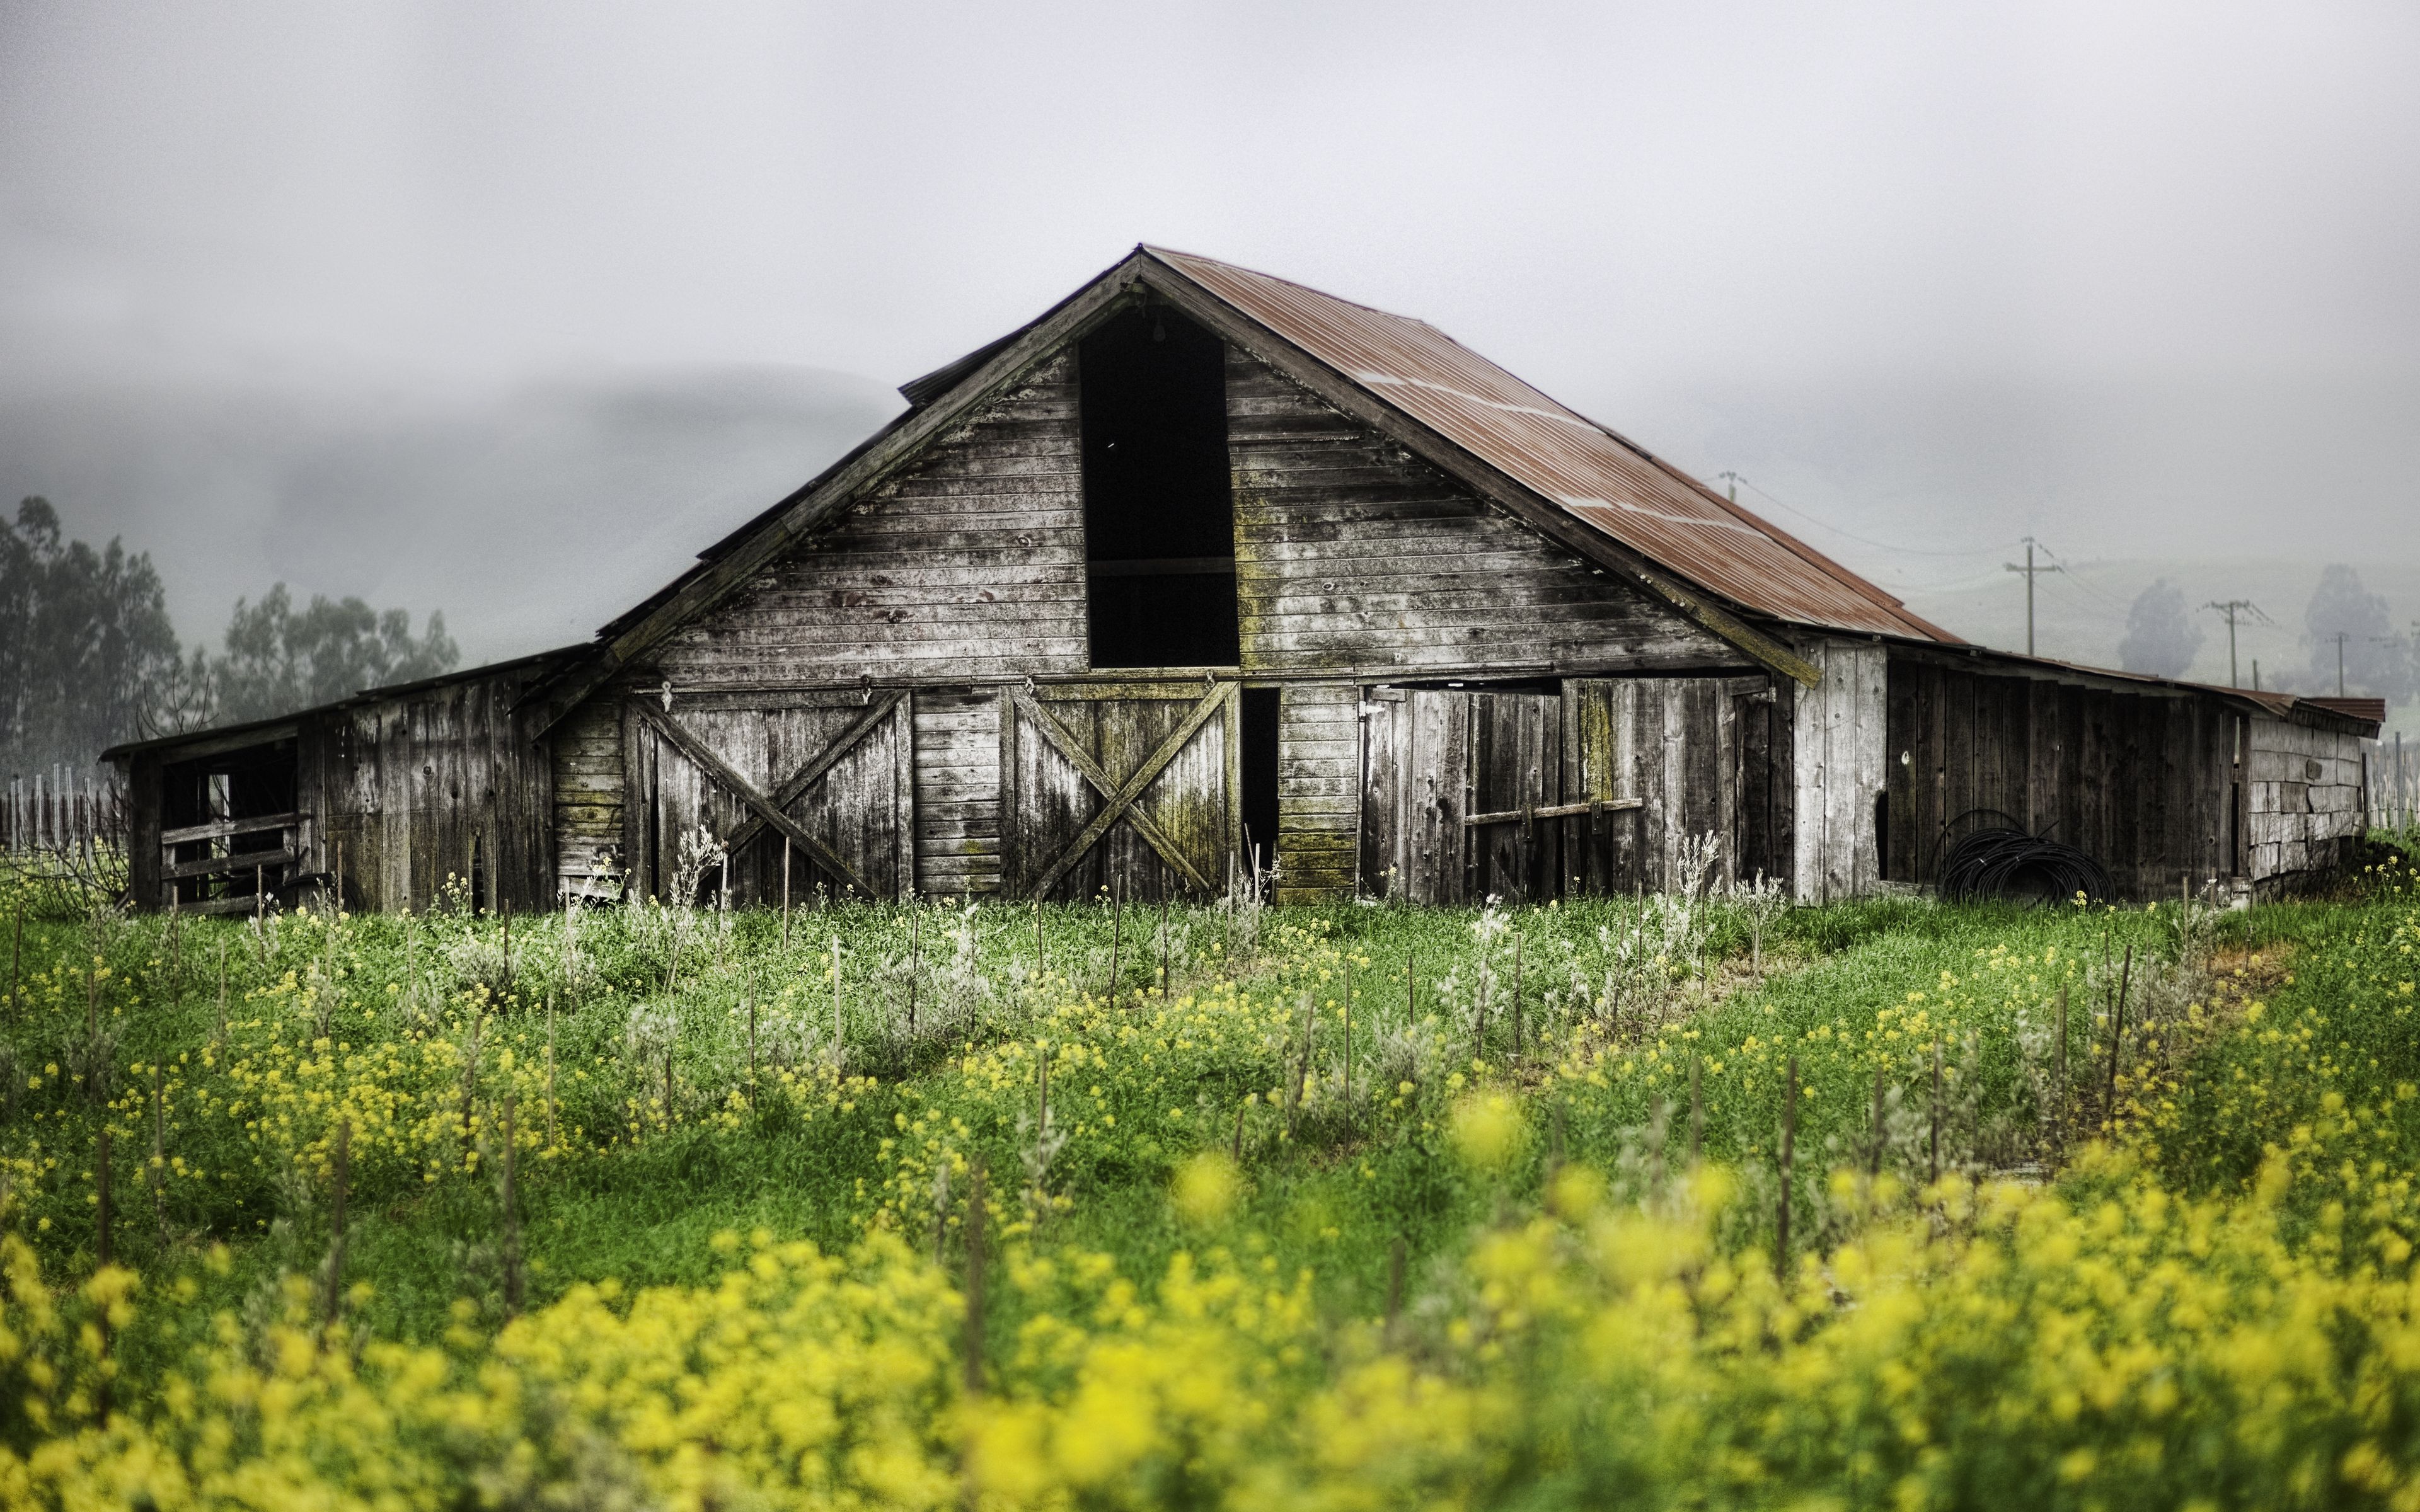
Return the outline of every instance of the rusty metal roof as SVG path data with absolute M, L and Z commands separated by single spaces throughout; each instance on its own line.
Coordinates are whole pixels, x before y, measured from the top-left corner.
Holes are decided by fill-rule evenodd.
M 1606 427 L 1554 400 L 1425 322 L 1358 305 L 1287 281 L 1188 254 L 1146 247 L 1156 260 L 1334 369 L 1339 375 L 1674 575 L 1746 609 L 1799 624 L 1955 643 L 1961 639 L 1914 615 L 1886 592 Z

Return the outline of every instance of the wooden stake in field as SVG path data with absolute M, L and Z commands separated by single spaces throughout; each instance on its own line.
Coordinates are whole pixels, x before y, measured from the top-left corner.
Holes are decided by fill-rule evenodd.
M 1120 995 L 1120 972 L 1122 949 L 1123 890 L 1113 888 L 1113 941 L 1109 980 L 1109 998 L 1112 1007 L 1117 1005 Z
M 556 1077 L 556 1046 L 555 1004 L 550 997 L 546 1058 L 546 1105 L 549 1149 L 559 1149 L 557 1086 Z
M 2055 1162 L 2063 1164 L 2067 1129 L 2069 1095 L 2069 1083 L 2067 1063 L 2070 1002 L 2070 989 L 2062 983 L 2058 995 L 2055 1020 L 2053 1137 Z
M 982 1396 L 985 1329 L 985 1171 L 979 1162 L 972 1168 L 964 1221 L 966 1247 L 964 1369 L 964 1391 L 970 1398 Z
M 502 1169 L 501 1176 L 504 1287 L 504 1307 L 506 1318 L 518 1316 L 523 1308 L 522 1257 L 517 1202 L 517 1097 L 509 1087 L 504 1094 L 502 1108 Z
M 499 900 L 499 913 L 501 932 L 501 948 L 503 963 L 502 989 L 503 995 L 509 995 L 512 982 L 512 962 L 510 931 L 511 910 L 509 899 Z
M 1342 1002 L 1341 1026 L 1342 1044 L 1342 1097 L 1345 1130 L 1349 1138 L 1354 1123 L 1352 1042 L 1353 1020 L 1352 1016 L 1353 995 L 1352 965 L 1348 955 L 1342 963 Z
M 1164 889 L 1159 932 L 1160 955 L 1159 975 L 1159 991 L 1164 1001 L 1168 996 L 1170 988 L 1170 938 L 1169 926 L 1170 894 Z
M 1523 935 L 1516 924 L 1514 938 L 1512 1020 L 1512 1056 L 1517 1062 L 1523 1052 Z
M 1398 1234 L 1390 1243 L 1386 1316 L 1386 1328 L 1390 1338 L 1396 1330 L 1400 1319 L 1405 1279 L 1406 1245 L 1404 1238 Z
M 24 912 L 24 887 L 21 880 L 17 888 L 16 908 L 12 940 L 12 961 L 9 1006 L 11 1021 L 17 1017 L 21 999 L 23 927 Z
M 1690 1096 L 1690 1128 L 1689 1159 L 1693 1171 L 1701 1162 L 1703 1123 L 1701 1089 L 1702 1057 L 1693 1052 L 1690 1064 L 1689 1092 Z
M 225 1039 L 228 997 L 228 970 L 226 943 L 223 937 L 220 942 L 216 1020 L 214 1027 L 214 1043 L 223 1044 Z
M 163 1257 L 168 1240 L 164 1203 L 165 1181 L 163 1067 L 155 1061 L 152 1068 L 152 1104 L 154 1137 L 150 1174 L 158 1247 Z
M 114 1217 L 111 1165 L 112 1149 L 112 1134 L 104 1123 L 97 1136 L 95 1179 L 97 1185 L 96 1269 L 105 1268 L 113 1263 L 113 1238 Z
M 841 948 L 839 934 L 831 934 L 830 960 L 832 982 L 833 1031 L 833 1062 L 836 1072 L 844 1063 L 845 1032 Z
M 783 948 L 785 952 L 789 949 L 791 936 L 791 898 L 792 838 L 784 831 L 783 842 L 783 873 L 782 895 Z
M 1929 1174 L 1929 1183 L 1937 1183 L 1940 1176 L 1940 1132 L 1942 1113 L 1943 1040 L 1937 1033 L 1932 1050 Z
M 1786 1065 L 1784 1101 L 1779 1157 L 1780 1186 L 1776 1250 L 1776 1274 L 1786 1277 L 1789 1258 L 1792 1209 L 1792 1184 L 1794 1151 L 1795 1111 L 1798 1099 L 1798 1061 L 1794 1055 L 1788 1058 Z
M 1039 899 L 1032 905 L 1034 932 L 1034 979 L 1037 990 L 1040 986 L 1046 963 L 1044 951 L 1042 918 L 1039 911 Z
M 908 975 L 907 1021 L 908 1033 L 912 1040 L 917 1030 L 918 990 L 921 977 L 921 943 L 920 938 L 921 906 L 911 896 L 909 903 L 910 943 L 910 957 Z
M 1868 1173 L 1869 1186 L 1879 1178 L 1887 1142 L 1885 1068 L 1877 1064 L 1874 1073 L 1871 1118 L 1872 1138 Z
M 2117 1133 L 2118 1112 L 2117 1095 L 2125 1010 L 2131 980 L 2131 968 L 2133 947 L 2131 941 L 2126 949 L 2124 964 L 2112 1011 L 2110 1051 L 2105 1102 L 2107 1132 L 2113 1135 Z
M 335 1133 L 331 1199 L 331 1243 L 324 1307 L 324 1327 L 333 1330 L 341 1313 L 346 1240 L 346 1208 L 349 1181 L 349 1120 L 339 1120 Z

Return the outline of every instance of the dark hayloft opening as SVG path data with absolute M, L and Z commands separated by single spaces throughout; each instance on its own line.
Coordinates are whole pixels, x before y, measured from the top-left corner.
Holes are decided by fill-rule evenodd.
M 1233 666 L 1239 660 L 1232 489 L 1228 459 L 1223 343 L 1165 308 L 1124 312 L 1084 339 L 1078 352 L 1091 660 L 1096 667 Z
M 1246 864 L 1250 864 L 1257 847 L 1259 867 L 1264 872 L 1274 865 L 1280 805 L 1280 689 L 1248 687 L 1241 692 L 1242 729 L 1239 758 L 1243 822 L 1246 833 L 1238 841 Z

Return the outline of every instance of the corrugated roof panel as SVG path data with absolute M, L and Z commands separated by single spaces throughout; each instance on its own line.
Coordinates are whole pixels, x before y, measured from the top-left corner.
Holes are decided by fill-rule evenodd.
M 1424 322 L 1357 305 L 1286 281 L 1193 255 L 1152 247 L 1151 255 L 1392 406 L 1668 571 L 1744 607 L 1801 624 L 1955 642 L 1958 639 L 1906 611 L 1899 600 L 1843 566 L 1530 386 Z

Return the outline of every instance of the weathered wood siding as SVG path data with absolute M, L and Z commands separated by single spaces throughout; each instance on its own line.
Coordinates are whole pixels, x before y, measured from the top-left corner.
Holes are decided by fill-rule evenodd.
M 1033 695 L 1003 694 L 1001 817 L 1004 889 L 1017 897 L 1088 899 L 1105 889 L 1139 902 L 1187 891 L 1201 896 L 1224 887 L 1226 859 L 1236 841 L 1237 700 L 1233 683 L 1208 688 L 1197 683 L 1039 687 Z M 1112 810 L 1104 783 L 1120 795 L 1140 783 L 1132 801 L 1103 829 L 1098 822 Z M 1138 814 L 1159 837 L 1156 844 L 1133 819 Z
M 1712 834 L 1719 842 L 1714 882 L 1761 872 L 1779 876 L 1790 856 L 1789 725 L 1767 675 L 1704 678 L 1574 679 L 1558 695 L 1528 691 L 1370 688 L 1366 696 L 1361 860 L 1362 888 L 1373 895 L 1441 904 L 1676 887 L 1682 842 Z M 1589 802 L 1625 804 L 1590 812 L 1469 825 L 1469 817 Z
M 1257 360 L 1231 347 L 1228 364 L 1229 437 L 1233 475 L 1242 658 L 1246 671 L 1479 670 L 1652 670 L 1738 664 L 1739 653 L 1676 613 L 1590 567 Z
M 947 687 L 916 692 L 914 715 L 914 773 L 916 817 L 916 872 L 919 890 L 928 895 L 961 898 L 998 894 L 1002 885 L 1001 803 L 1003 693 L 1000 690 Z
M 1351 897 L 1355 887 L 1360 751 L 1359 690 L 1352 684 L 1289 684 L 1280 689 L 1279 832 L 1275 839 L 1279 868 L 1278 897 L 1280 902 L 1317 902 Z
M 2121 893 L 2135 897 L 2173 896 L 2182 877 L 2195 884 L 2238 873 L 2235 755 L 2240 717 L 2216 698 L 2167 691 L 2130 693 L 2042 677 L 1985 674 L 1932 660 L 1895 656 L 1889 662 L 1885 875 L 1892 881 L 1933 885 L 1950 844 L 1972 829 L 2005 824 L 2075 845 L 2104 864 Z
M 959 682 L 974 677 L 1079 672 L 1087 666 L 1083 527 L 1074 356 L 1063 352 L 933 445 L 914 465 L 879 486 L 732 598 L 674 633 L 649 658 L 659 673 L 682 688 L 847 683 Z
M 785 835 L 760 822 L 760 811 L 735 788 L 739 781 L 829 850 L 844 871 L 818 865 L 808 847 L 794 839 L 788 848 L 792 893 L 899 897 L 912 880 L 913 786 L 910 702 L 902 701 L 881 715 L 864 693 L 693 694 L 664 709 L 643 693 L 626 701 L 622 727 L 626 770 L 637 775 L 625 845 L 632 859 L 631 879 L 643 895 L 670 896 L 684 863 L 717 842 L 752 832 L 731 854 L 730 880 L 735 905 L 780 902 Z M 777 801 L 795 778 L 838 749 L 813 782 L 785 804 Z M 722 881 L 719 864 L 699 878 L 709 891 Z
M 529 674 L 519 672 L 455 681 L 301 717 L 298 805 L 318 816 L 309 870 L 333 873 L 342 847 L 344 896 L 355 906 L 374 910 L 427 909 L 450 877 L 483 874 L 482 907 L 506 902 L 522 910 L 550 905 L 555 891 L 551 765 L 543 748 L 532 740 L 527 719 L 512 713 Z
M 1880 643 L 1827 637 L 1802 641 L 1799 654 L 1823 672 L 1819 686 L 1795 685 L 1792 728 L 1793 799 L 1793 891 L 1801 903 L 1828 903 L 1869 892 L 1880 878 L 1881 860 L 1876 842 L 1876 798 L 1885 784 L 1887 653 Z
M 2364 803 L 2364 743 L 2358 735 L 2268 718 L 2247 720 L 2248 834 L 2251 875 L 2257 887 L 2286 889 L 2348 864 L 2367 825 Z
M 624 793 L 620 706 L 616 699 L 600 697 L 584 702 L 551 731 L 554 841 L 560 889 L 566 895 L 612 898 L 617 894 L 624 859 Z

